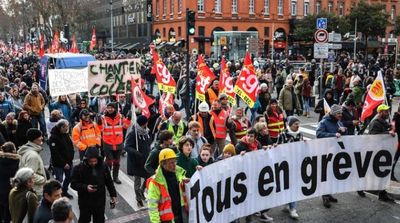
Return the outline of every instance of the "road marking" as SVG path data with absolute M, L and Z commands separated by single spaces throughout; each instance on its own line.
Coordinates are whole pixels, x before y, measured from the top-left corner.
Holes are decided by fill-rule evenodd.
M 300 131 L 314 136 L 316 135 L 316 131 L 315 130 L 311 130 L 303 127 L 300 127 Z
M 118 185 L 119 184 L 114 184 L 116 189 L 118 193 L 130 206 L 134 211 L 138 210 L 140 208 L 137 206 L 136 199 L 136 195 L 134 191 L 134 183 L 129 176 L 124 173 L 123 171 L 119 170 L 119 179 L 121 180 L 122 184 Z

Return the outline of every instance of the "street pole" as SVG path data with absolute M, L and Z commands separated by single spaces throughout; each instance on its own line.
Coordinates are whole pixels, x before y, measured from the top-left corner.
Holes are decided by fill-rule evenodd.
M 272 38 L 272 42 L 271 55 L 271 59 L 273 62 L 274 58 L 274 46 L 275 36 L 274 29 L 275 25 L 273 21 L 273 26 L 272 31 L 273 35 Z
M 113 51 L 114 38 L 113 35 L 113 0 L 110 0 L 110 20 L 111 32 L 110 30 L 111 38 L 111 51 Z
M 395 52 L 395 65 L 394 70 L 395 74 L 397 71 L 397 67 L 398 53 L 398 40 L 396 37 L 395 41 L 396 39 L 395 43 L 396 43 L 395 47 L 396 45 Z
M 186 118 L 189 122 L 190 116 L 191 118 L 190 107 L 190 103 L 191 99 L 190 94 L 190 80 L 189 73 L 190 75 L 189 68 L 189 64 L 190 56 L 189 49 L 190 51 L 189 44 L 189 35 L 188 14 L 189 10 L 190 9 L 186 8 L 186 86 L 188 97 L 187 96 L 186 111 Z M 197 104 L 193 105 L 196 106 L 196 105 Z
M 357 36 L 357 19 L 356 17 L 355 24 L 355 30 L 354 45 L 354 57 L 353 55 L 354 61 L 357 57 L 356 56 L 356 42 L 358 37 Z

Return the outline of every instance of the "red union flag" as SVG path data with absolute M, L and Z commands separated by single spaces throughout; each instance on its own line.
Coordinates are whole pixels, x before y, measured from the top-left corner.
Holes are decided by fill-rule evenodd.
M 72 38 L 72 42 L 70 52 L 73 53 L 79 53 L 79 50 L 77 46 L 75 34 L 74 36 L 73 34 Z
M 247 51 L 246 56 L 244 61 L 244 65 L 241 71 L 235 86 L 234 91 L 250 108 L 254 108 L 253 107 L 256 101 L 257 95 L 259 89 L 259 85 L 254 68 L 251 61 L 250 55 Z
M 43 57 L 45 53 L 44 43 L 44 39 L 43 34 L 40 34 L 39 47 L 39 57 Z
M 91 50 L 93 50 L 95 45 L 96 45 L 96 32 L 94 27 L 92 31 L 92 36 L 89 48 Z
M 153 51 L 153 69 L 151 70 L 155 71 L 159 90 L 162 91 L 169 93 L 175 94 L 176 90 L 176 83 L 169 71 L 166 67 L 165 65 L 159 57 L 157 52 Z
M 235 94 L 234 92 L 233 81 L 231 76 L 227 67 L 225 58 L 223 58 L 221 62 L 221 66 L 219 84 L 219 94 L 224 93 L 228 96 L 228 99 L 231 104 L 236 104 Z
M 367 96 L 364 102 L 363 108 L 361 116 L 361 120 L 362 122 L 372 114 L 374 109 L 384 101 L 385 99 L 386 92 L 385 91 L 384 82 L 381 71 L 380 73 L 379 71 L 378 74 L 376 78 L 372 84 L 367 94 Z
M 59 51 L 59 35 L 57 31 L 54 34 L 52 44 L 52 53 L 58 53 Z
M 205 62 L 201 54 L 198 58 L 197 69 L 198 67 L 198 73 L 196 79 L 196 98 L 201 101 L 205 101 L 205 93 L 208 88 L 213 80 L 216 78 L 215 74 L 212 72 Z
M 141 109 L 143 115 L 149 118 L 150 116 L 149 106 L 154 103 L 154 100 L 148 96 L 142 91 L 137 83 L 132 78 L 131 83 L 132 87 L 131 85 L 133 103 L 134 103 L 136 107 Z

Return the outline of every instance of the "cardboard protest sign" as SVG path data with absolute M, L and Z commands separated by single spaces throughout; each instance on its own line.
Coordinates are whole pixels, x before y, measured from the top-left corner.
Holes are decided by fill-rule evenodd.
M 393 158 L 396 148 L 396 138 L 386 135 L 345 136 L 339 139 L 335 138 L 327 138 L 302 142 L 283 144 L 269 150 L 260 150 L 247 153 L 243 156 L 239 155 L 212 164 L 195 173 L 186 188 L 189 205 L 189 222 L 230 222 L 241 217 L 250 215 L 259 211 L 297 201 L 323 195 L 363 190 L 384 190 L 389 183 Z
M 73 93 L 88 92 L 88 72 L 86 67 L 82 69 L 49 69 L 48 71 L 50 96 L 56 96 L 65 95 Z
M 140 72 L 139 72 L 141 64 L 140 59 L 126 59 L 122 60 L 115 60 L 93 61 L 88 63 L 88 90 L 90 96 L 104 96 L 119 95 L 123 95 L 131 91 L 131 80 L 140 78 Z

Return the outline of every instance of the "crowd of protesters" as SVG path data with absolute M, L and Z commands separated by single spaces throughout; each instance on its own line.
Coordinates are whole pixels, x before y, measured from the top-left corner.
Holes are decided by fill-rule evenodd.
M 281 144 L 304 140 L 300 128 L 299 116 L 310 117 L 314 111 L 318 116 L 317 138 L 362 134 L 368 126 L 370 134 L 400 133 L 400 111 L 395 114 L 392 125 L 387 120 L 392 98 L 396 91 L 394 79 L 396 74 L 391 61 L 380 58 L 373 61 L 352 60 L 345 52 L 337 56 L 336 64 L 328 68 L 322 68 L 312 60 L 310 71 L 303 68 L 295 71 L 289 60 L 277 61 L 266 60 L 264 64 L 253 57 L 253 62 L 261 89 L 254 107 L 250 109 L 237 99 L 237 104 L 230 104 L 227 95 L 219 92 L 218 78 L 212 82 L 206 93 L 204 102 L 195 103 L 196 56 L 192 55 L 188 73 L 186 69 L 184 55 L 177 53 L 165 53 L 161 57 L 178 85 L 176 96 L 169 105 L 161 106 L 166 94 L 156 90 L 156 79 L 152 71 L 152 58 L 150 54 L 140 55 L 109 53 L 94 54 L 97 60 L 108 60 L 140 57 L 142 61 L 141 74 L 141 88 L 156 101 L 150 108 L 150 117 L 143 116 L 138 108 L 132 115 L 130 95 L 103 97 L 89 97 L 84 93 L 51 97 L 46 89 L 39 87 L 40 66 L 38 58 L 32 54 L 5 52 L 0 52 L 0 186 L 0 222 L 47 222 L 52 219 L 56 222 L 68 222 L 72 217 L 71 205 L 63 197 L 74 199 L 68 191 L 69 186 L 78 192 L 78 202 L 80 210 L 79 222 L 103 222 L 106 200 L 106 190 L 110 192 L 111 208 L 116 207 L 117 193 L 114 184 L 122 184 L 119 178 L 120 158 L 127 153 L 127 173 L 134 177 L 134 190 L 138 207 L 148 206 L 151 222 L 187 222 L 186 202 L 183 184 L 197 171 L 215 162 L 220 162 L 233 156 L 261 149 L 276 148 Z M 384 75 L 387 99 L 364 124 L 359 121 L 365 96 L 379 71 Z M 234 83 L 242 68 L 243 60 L 226 62 Z M 50 167 L 46 169 L 40 154 L 44 148 L 43 143 L 47 143 L 51 153 Z M 219 59 L 205 57 L 210 68 L 219 78 L 220 64 Z M 289 203 L 285 209 L 291 218 L 297 219 L 296 203 Z M 331 195 L 323 195 L 323 205 L 328 208 L 338 200 Z M 264 210 L 257 214 L 262 222 L 270 222 L 274 219 Z M 378 195 L 382 201 L 394 201 L 384 190 Z M 331 108 L 330 112 L 325 112 L 323 97 Z M 72 165 L 76 153 L 81 162 L 77 165 Z M 185 87 L 187 74 L 189 74 L 189 88 Z M 191 114 L 186 114 L 185 107 L 190 107 Z M 392 172 L 392 180 L 397 180 Z M 360 196 L 366 195 L 359 191 Z

